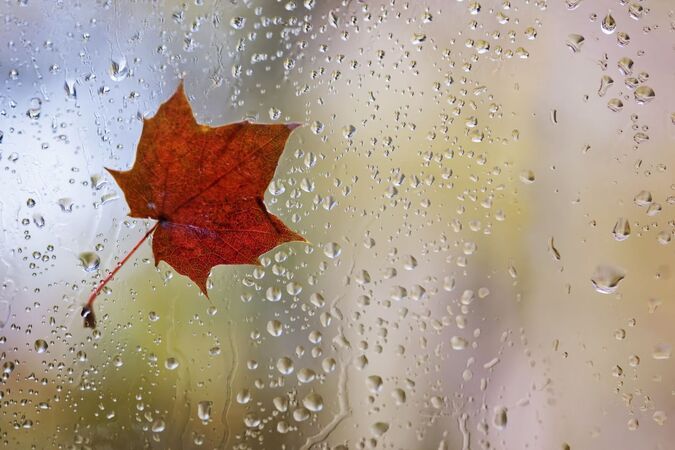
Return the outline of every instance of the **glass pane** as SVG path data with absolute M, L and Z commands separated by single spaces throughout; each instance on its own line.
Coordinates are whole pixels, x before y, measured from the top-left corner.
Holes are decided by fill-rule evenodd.
M 437 449 L 668 449 L 675 442 L 672 347 L 675 343 L 671 238 L 673 234 L 675 113 L 672 1 L 666 0 L 333 1 L 295 0 L 39 2 L 35 0 L 7 0 L 0 7 L 0 223 L 2 228 L 0 275 L 0 435 L 4 448 Z M 284 243 L 260 256 L 259 265 L 217 265 L 211 271 L 205 296 L 194 280 L 152 255 L 153 236 L 145 240 L 104 287 L 96 302 L 97 328 L 86 328 L 80 313 L 90 294 L 156 223 L 152 218 L 131 218 L 128 196 L 106 169 L 129 170 L 135 162 L 142 130 L 182 82 L 197 123 L 214 128 L 241 120 L 267 124 L 297 123 L 264 196 L 264 207 L 308 241 Z M 155 188 L 169 165 L 157 161 L 142 184 Z M 187 128 L 185 120 L 175 120 L 176 132 Z M 202 140 L 187 146 L 203 152 Z M 161 147 L 175 144 L 160 136 Z M 190 175 L 199 184 L 201 170 Z

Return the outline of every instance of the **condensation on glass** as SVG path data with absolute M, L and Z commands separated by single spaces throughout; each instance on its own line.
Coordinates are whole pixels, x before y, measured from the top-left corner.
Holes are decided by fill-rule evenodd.
M 673 243 L 675 190 L 674 4 L 668 0 L 331 1 L 295 0 L 39 2 L 35 0 L 7 0 L 0 4 L 0 434 L 1 448 L 418 449 L 669 449 L 675 441 L 672 348 L 675 338 Z M 98 299 L 99 328 L 85 329 L 79 313 L 89 293 L 153 223 L 128 217 L 124 196 L 104 168 L 129 169 L 143 124 L 183 81 L 198 122 L 215 126 L 244 119 L 265 123 L 298 122 L 265 198 L 266 207 L 309 241 L 283 245 L 262 257 L 260 266 L 219 266 L 211 272 L 208 297 L 164 262 L 156 266 L 146 243 Z

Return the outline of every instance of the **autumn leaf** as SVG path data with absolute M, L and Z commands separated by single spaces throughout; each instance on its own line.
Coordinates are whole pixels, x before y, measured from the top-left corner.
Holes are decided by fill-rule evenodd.
M 99 285 L 92 293 L 82 312 L 86 326 L 95 327 L 93 303 L 104 286 L 149 236 L 153 234 L 152 247 L 155 265 L 164 260 L 179 273 L 188 277 L 208 296 L 206 282 L 212 267 L 224 264 L 259 264 L 258 257 L 284 242 L 305 240 L 288 228 L 280 219 L 268 212 L 263 201 L 264 192 L 272 179 L 287 139 L 298 124 L 255 124 L 245 121 L 218 127 L 210 127 L 196 122 L 181 83 L 175 94 L 161 106 L 154 117 L 145 119 L 134 165 L 129 171 L 108 170 L 123 191 L 132 217 L 153 219 L 157 221 L 131 251 Z

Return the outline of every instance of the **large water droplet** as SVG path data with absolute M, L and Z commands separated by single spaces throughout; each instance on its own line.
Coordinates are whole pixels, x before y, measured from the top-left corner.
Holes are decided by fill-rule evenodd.
M 611 14 L 612 13 L 608 13 L 604 18 L 601 23 L 601 28 L 603 32 L 604 33 L 608 35 L 613 33 L 614 32 L 616 28 L 616 24 L 615 20 Z
M 197 414 L 199 419 L 203 422 L 207 422 L 210 420 L 211 416 L 212 401 L 208 401 L 200 401 L 197 406 Z
M 637 88 L 634 92 L 634 97 L 638 104 L 643 104 L 652 101 L 655 97 L 655 93 L 653 89 L 648 86 L 642 85 Z
M 80 264 L 86 272 L 91 272 L 97 270 L 100 264 L 100 257 L 94 252 L 84 252 L 79 255 Z
M 37 339 L 34 344 L 35 351 L 39 354 L 44 353 L 48 349 L 48 345 L 46 341 L 42 339 Z
M 581 49 L 581 47 L 585 39 L 582 35 L 576 34 L 570 34 L 567 39 L 566 44 L 574 53 L 578 53 Z
M 506 427 L 508 421 L 507 408 L 502 406 L 498 406 L 493 409 L 493 423 L 496 428 L 501 430 Z
M 122 56 L 117 58 L 112 59 L 109 71 L 110 78 L 114 81 L 118 82 L 124 80 L 128 76 L 129 72 L 129 68 L 125 57 Z
M 625 278 L 625 272 L 621 269 L 617 267 L 608 265 L 600 265 L 596 267 L 591 279 L 592 284 L 596 291 L 603 294 L 613 294 L 618 288 L 619 283 Z
M 622 217 L 616 221 L 616 222 L 612 231 L 613 236 L 615 240 L 619 241 L 623 241 L 627 239 L 630 235 L 631 231 L 630 224 L 628 220 Z

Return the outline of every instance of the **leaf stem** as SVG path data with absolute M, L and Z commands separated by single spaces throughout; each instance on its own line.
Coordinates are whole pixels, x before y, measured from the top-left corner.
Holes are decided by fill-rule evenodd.
M 116 266 L 99 284 L 90 295 L 86 304 L 83 308 L 81 314 L 85 321 L 85 327 L 95 328 L 96 322 L 93 307 L 93 305 L 97 297 L 104 287 L 130 258 L 143 243 L 157 228 L 160 222 L 156 222 L 135 245 L 132 249 Z

